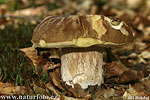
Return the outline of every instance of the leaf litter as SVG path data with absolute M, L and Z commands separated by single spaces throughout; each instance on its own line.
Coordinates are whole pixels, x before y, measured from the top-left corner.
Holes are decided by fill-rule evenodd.
M 48 52 L 47 53 L 41 52 L 38 55 L 39 50 L 32 47 L 20 49 L 20 51 L 24 52 L 26 56 L 30 58 L 34 65 L 36 74 L 39 74 L 38 67 L 42 68 L 42 74 L 48 72 L 49 74 L 50 82 L 44 84 L 45 89 L 40 87 L 35 84 L 34 87 L 38 91 L 43 91 L 47 89 L 51 90 L 54 94 L 59 97 L 58 100 L 90 100 L 90 98 L 94 98 L 94 100 L 108 100 L 112 99 L 117 100 L 126 99 L 137 96 L 146 97 L 150 96 L 150 77 L 149 79 L 150 71 L 150 11 L 149 9 L 150 5 L 149 0 L 144 0 L 142 3 L 141 0 L 109 0 L 106 2 L 100 2 L 97 0 L 93 1 L 87 0 L 84 1 L 80 0 L 75 1 L 71 0 L 68 2 L 62 2 L 60 1 L 56 2 L 52 0 L 48 0 L 48 3 L 52 4 L 56 4 L 56 8 L 51 10 L 46 6 L 44 1 L 39 2 L 35 2 L 36 5 L 43 5 L 31 8 L 25 8 L 21 10 L 17 10 L 13 12 L 8 10 L 8 6 L 5 5 L 0 7 L 0 29 L 5 30 L 6 25 L 15 23 L 16 28 L 19 27 L 17 23 L 23 23 L 28 20 L 33 24 L 37 24 L 42 20 L 37 17 L 43 15 L 43 17 L 50 15 L 59 15 L 82 14 L 103 14 L 109 16 L 116 16 L 120 18 L 124 21 L 131 27 L 134 34 L 134 41 L 130 44 L 121 48 L 112 48 L 111 51 L 116 58 L 112 58 L 112 56 L 108 55 L 105 60 L 105 64 L 104 66 L 105 72 L 104 76 L 105 78 L 105 82 L 101 87 L 94 89 L 91 87 L 92 92 L 95 91 L 94 95 L 88 90 L 86 91 L 80 90 L 80 86 L 78 89 L 81 91 L 75 90 L 71 90 L 71 88 L 65 86 L 60 77 L 60 69 L 61 63 L 54 64 L 56 63 L 49 59 L 54 58 L 60 59 L 59 56 Z M 0 85 L 0 94 L 6 94 L 10 95 L 27 93 L 24 86 L 15 86 L 9 83 L 5 83 L 1 82 Z M 20 0 L 24 2 L 24 6 L 27 6 L 31 3 L 27 0 Z M 51 58 L 42 55 L 52 55 Z M 83 96 L 80 94 L 84 94 Z

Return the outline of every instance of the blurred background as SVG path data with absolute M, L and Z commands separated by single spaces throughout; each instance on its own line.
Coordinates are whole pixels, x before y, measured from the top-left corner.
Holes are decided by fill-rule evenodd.
M 6 16 L 18 18 L 22 18 L 26 16 L 30 17 L 32 19 L 36 18 L 36 17 L 40 19 L 40 18 L 45 17 L 51 15 L 75 15 L 80 14 L 78 15 L 93 14 L 102 14 L 110 16 L 119 16 L 124 15 L 121 13 L 127 13 L 131 15 L 133 17 L 134 14 L 132 13 L 141 13 L 148 14 L 150 9 L 150 0 L 0 0 L 0 14 L 4 16 L 4 15 Z M 7 18 L 7 22 L 9 19 L 10 18 Z
M 72 15 L 78 15 L 99 14 L 109 16 L 116 16 L 127 23 L 132 30 L 134 34 L 134 42 L 129 45 L 118 50 L 114 52 L 126 66 L 135 69 L 142 70 L 145 72 L 145 76 L 149 75 L 148 69 L 150 69 L 150 0 L 0 0 L 0 82 L 9 82 L 21 86 L 25 86 L 26 88 L 30 88 L 35 86 L 34 82 L 38 84 L 39 87 L 44 87 L 43 83 L 44 84 L 49 82 L 48 73 L 36 75 L 34 69 L 32 62 L 24 57 L 22 53 L 20 53 L 20 48 L 24 48 L 32 46 L 31 39 L 33 31 L 36 25 L 41 22 L 41 20 L 48 16 Z M 141 67 L 143 69 L 137 69 Z

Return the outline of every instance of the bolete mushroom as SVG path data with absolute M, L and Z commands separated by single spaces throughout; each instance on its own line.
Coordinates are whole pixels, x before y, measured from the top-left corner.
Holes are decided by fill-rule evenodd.
M 82 89 L 87 89 L 89 85 L 90 86 L 96 85 L 100 86 L 103 82 L 103 68 L 102 70 L 103 63 L 103 59 L 102 48 L 105 47 L 118 46 L 126 44 L 130 42 L 132 42 L 133 38 L 132 32 L 131 31 L 127 25 L 122 21 L 116 18 L 111 18 L 100 15 L 83 15 L 85 16 L 77 15 L 73 15 L 71 16 L 50 16 L 44 19 L 35 29 L 33 34 L 32 41 L 34 47 L 45 48 L 61 48 L 61 77 L 64 82 L 68 85 L 72 86 L 73 89 L 75 84 L 79 84 L 80 85 Z

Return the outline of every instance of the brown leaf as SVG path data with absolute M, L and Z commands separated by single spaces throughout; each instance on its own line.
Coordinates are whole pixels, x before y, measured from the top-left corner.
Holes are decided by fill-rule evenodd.
M 34 64 L 36 74 L 38 74 L 37 66 L 38 67 L 39 66 L 40 67 L 41 65 L 43 69 L 42 72 L 43 73 L 48 70 L 53 69 L 57 67 L 60 67 L 60 63 L 56 64 L 53 64 L 53 62 L 48 61 L 48 58 L 44 56 L 47 56 L 48 54 L 48 56 L 52 54 L 53 55 L 54 55 L 56 54 L 52 52 L 55 51 L 53 49 L 49 49 L 49 51 L 45 53 L 46 52 L 41 53 L 38 57 L 37 53 L 38 51 L 33 47 L 29 47 L 27 48 L 20 49 L 20 51 L 24 52 L 26 56 L 30 58 L 33 63 L 33 66 Z
M 144 51 L 139 55 L 138 56 L 139 58 L 150 59 L 150 51 Z
M 8 83 L 4 83 L 0 82 L 0 94 L 12 95 L 17 94 L 25 94 L 26 92 L 25 87 L 23 86 L 15 86 L 12 84 Z
M 129 99 L 131 97 L 135 98 L 136 97 L 144 97 L 149 98 L 150 94 L 150 93 L 147 92 L 146 89 L 142 83 L 137 83 L 133 86 L 129 85 L 129 88 L 124 92 L 123 97 L 125 99 Z M 138 99 L 141 100 L 143 99 Z
M 54 70 L 56 77 L 57 75 L 58 80 L 61 80 L 61 68 L 59 67 Z
M 132 69 L 129 70 L 124 72 L 120 77 L 119 82 L 122 83 L 134 81 L 142 79 L 144 76 L 143 72 L 142 71 L 130 70 Z
M 20 10 L 16 10 L 15 12 L 11 13 L 11 15 L 20 16 L 20 15 L 23 16 L 41 16 L 42 14 L 47 12 L 47 8 L 44 6 L 38 6 L 40 7 L 35 7 L 37 8 L 33 7 L 29 8 Z
M 49 83 L 46 84 L 46 88 L 53 92 L 57 97 L 61 97 L 60 96 L 61 93 L 52 85 L 53 84 L 49 82 Z
M 64 90 L 64 89 L 61 85 L 59 81 L 59 80 L 55 74 L 55 72 L 50 72 L 49 74 L 50 78 L 54 84 L 54 85 L 60 89 Z
M 105 77 L 106 75 L 106 82 L 111 82 L 120 83 L 124 83 L 133 81 L 138 80 L 144 77 L 144 73 L 142 71 L 138 71 L 130 69 L 123 65 L 122 63 L 118 62 L 111 62 L 113 63 L 108 63 L 104 65 L 104 67 L 106 70 Z M 111 76 L 118 76 L 114 78 L 114 77 Z
M 107 74 L 111 74 L 113 76 L 114 75 L 115 77 L 115 75 L 119 76 L 123 74 L 124 72 L 128 70 L 128 68 L 126 67 L 121 63 L 117 61 L 113 61 L 115 62 L 107 63 L 104 65 L 104 69 L 106 70 L 106 77 L 107 75 Z M 111 77 L 110 75 L 109 77 Z
M 33 90 L 41 94 L 49 93 L 47 90 L 38 86 L 34 83 L 33 84 Z
M 42 71 L 42 73 L 44 73 L 48 70 L 53 69 L 57 67 L 60 67 L 61 66 L 60 63 L 56 64 L 54 64 L 51 62 L 47 62 L 47 64 L 43 66 Z
M 26 48 L 20 49 L 20 51 L 24 52 L 26 56 L 30 58 L 32 61 L 35 68 L 35 71 L 37 75 L 38 73 L 37 67 L 39 64 L 40 60 L 38 55 L 37 54 L 37 50 L 33 47 L 30 47 Z
M 89 89 L 87 90 L 82 89 L 82 88 L 79 84 L 75 84 L 74 87 L 75 88 L 70 88 L 71 92 L 75 95 L 74 96 L 78 98 L 78 97 L 82 97 L 83 98 L 91 94 L 89 94 Z

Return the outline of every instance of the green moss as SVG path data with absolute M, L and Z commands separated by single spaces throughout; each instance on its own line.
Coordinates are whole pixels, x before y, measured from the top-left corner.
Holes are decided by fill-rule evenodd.
M 38 81 L 42 80 L 43 82 L 45 79 L 47 83 L 47 79 L 48 75 L 47 74 L 42 76 L 41 74 L 40 76 L 35 74 L 34 67 L 31 62 L 28 58 L 24 56 L 24 54 L 20 52 L 20 48 L 24 48 L 32 46 L 31 39 L 33 31 L 35 27 L 36 26 L 29 23 L 25 24 L 19 24 L 19 27 L 17 28 L 14 27 L 14 24 L 6 26 L 7 27 L 3 30 L 0 30 L 0 76 L 3 76 L 2 81 L 5 82 L 12 82 L 16 84 L 17 85 L 24 85 L 26 84 L 26 80 L 30 80 L 31 84 L 32 84 L 33 81 Z
M 31 46 L 30 40 L 31 38 L 33 29 L 35 26 L 28 24 L 30 25 L 25 25 L 21 24 L 23 25 L 19 25 L 19 28 L 14 28 L 14 26 L 12 25 L 7 26 L 5 29 L 6 30 L 0 30 L 0 53 L 0 59 L 1 72 L 3 75 L 3 81 L 16 81 L 19 85 L 23 85 L 23 82 L 25 75 L 23 75 L 29 73 L 26 71 L 27 67 L 29 67 L 31 66 L 28 62 L 26 58 L 20 53 L 19 49 L 25 47 Z

